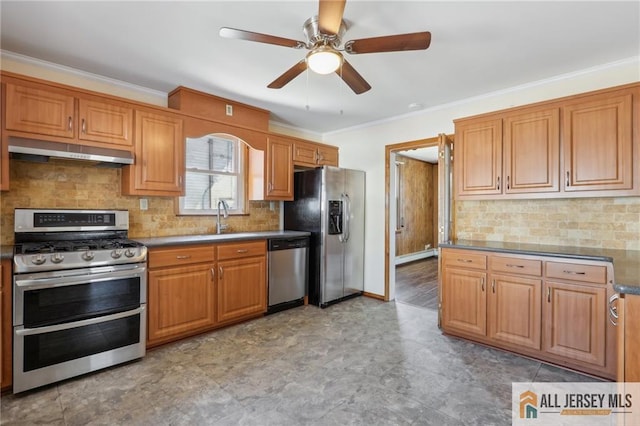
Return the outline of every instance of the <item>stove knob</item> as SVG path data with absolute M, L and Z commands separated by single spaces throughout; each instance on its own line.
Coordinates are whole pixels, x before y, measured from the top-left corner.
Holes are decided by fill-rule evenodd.
M 119 259 L 122 255 L 122 250 L 118 249 L 116 249 L 111 252 L 111 257 L 114 259 Z
M 130 258 L 135 256 L 136 255 L 135 251 L 130 248 L 127 248 L 125 252 L 125 256 L 129 257 Z
M 81 255 L 82 259 L 86 261 L 90 261 L 94 259 L 95 255 L 92 251 L 86 251 Z
M 51 261 L 56 264 L 57 264 L 61 263 L 64 259 L 64 255 L 63 255 L 60 253 L 55 253 L 51 255 Z
M 33 264 L 37 265 L 41 265 L 45 263 L 46 259 L 44 255 L 40 254 L 30 257 Z

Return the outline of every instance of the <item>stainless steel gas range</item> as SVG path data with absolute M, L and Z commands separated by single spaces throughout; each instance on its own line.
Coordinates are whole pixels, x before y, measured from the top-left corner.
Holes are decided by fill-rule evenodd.
M 146 326 L 146 271 L 147 249 L 141 244 L 128 239 L 128 212 L 121 210 L 68 210 L 16 209 L 13 290 L 13 320 L 14 346 L 13 369 L 13 392 L 16 393 L 145 356 Z

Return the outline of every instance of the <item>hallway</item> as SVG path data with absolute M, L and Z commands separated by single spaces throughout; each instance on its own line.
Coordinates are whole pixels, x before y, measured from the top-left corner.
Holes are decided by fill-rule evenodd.
M 397 301 L 415 306 L 438 311 L 438 257 L 432 257 L 396 266 L 396 292 L 395 296 Z

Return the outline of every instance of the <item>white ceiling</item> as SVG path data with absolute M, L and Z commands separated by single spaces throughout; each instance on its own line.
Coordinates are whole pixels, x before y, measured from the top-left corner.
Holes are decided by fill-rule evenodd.
M 409 104 L 418 104 L 417 109 L 427 108 L 559 75 L 638 56 L 640 52 L 640 1 L 498 2 L 364 1 L 348 0 L 343 14 L 349 28 L 342 40 L 347 40 L 428 30 L 432 33 L 431 47 L 425 51 L 346 55 L 347 59 L 372 86 L 372 90 L 357 96 L 335 75 L 322 76 L 304 72 L 281 90 L 268 89 L 266 85 L 305 56 L 306 51 L 246 41 L 220 38 L 217 31 L 223 26 L 270 34 L 303 41 L 302 23 L 318 11 L 317 1 L 116 2 L 112 1 L 70 2 L 48 1 L 42 2 L 1 0 L 0 5 L 0 49 L 165 92 L 182 85 L 270 110 L 273 121 L 318 133 L 329 132 L 410 113 Z

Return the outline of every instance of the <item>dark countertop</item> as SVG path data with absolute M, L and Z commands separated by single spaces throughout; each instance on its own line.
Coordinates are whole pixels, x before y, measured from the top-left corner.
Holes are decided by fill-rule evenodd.
M 309 236 L 310 232 L 298 231 L 262 231 L 258 232 L 244 232 L 221 234 L 189 235 L 146 238 L 130 238 L 141 243 L 148 247 L 156 247 L 176 245 L 201 244 L 208 243 L 214 243 L 229 242 L 262 239 L 288 238 Z
M 458 248 L 474 250 L 486 250 L 507 253 L 515 253 L 529 255 L 563 257 L 569 259 L 576 259 L 612 262 L 614 267 L 615 281 L 613 285 L 615 291 L 619 293 L 640 295 L 640 251 L 632 250 L 609 249 L 580 247 L 545 245 L 540 244 L 518 243 L 486 241 L 458 240 L 451 242 L 438 244 L 441 247 Z

